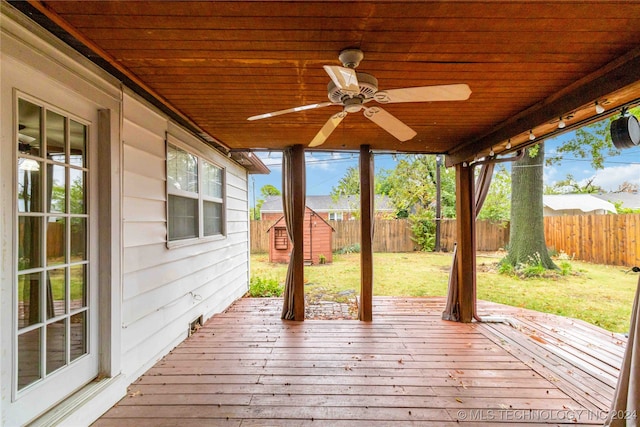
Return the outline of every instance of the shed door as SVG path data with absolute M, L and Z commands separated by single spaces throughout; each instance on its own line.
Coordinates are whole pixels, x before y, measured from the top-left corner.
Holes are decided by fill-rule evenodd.
M 82 98 L 72 99 L 74 111 L 67 111 L 29 96 L 16 93 L 15 140 L 17 157 L 15 164 L 15 257 L 13 333 L 13 380 L 12 419 L 23 422 L 19 417 L 41 413 L 95 378 L 98 374 L 97 333 L 97 266 L 94 260 L 96 253 L 91 244 L 95 232 L 95 194 L 89 192 L 94 157 L 90 156 L 94 149 L 94 125 L 97 121 L 97 109 Z

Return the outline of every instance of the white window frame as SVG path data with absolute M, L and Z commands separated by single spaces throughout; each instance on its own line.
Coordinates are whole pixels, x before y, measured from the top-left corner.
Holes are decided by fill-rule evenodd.
M 226 168 L 214 161 L 209 157 L 204 155 L 189 147 L 176 138 L 168 134 L 165 143 L 165 159 L 166 187 L 166 246 L 170 248 L 222 239 L 226 238 L 226 209 L 227 205 L 226 196 Z M 169 232 L 169 217 L 170 213 L 169 204 L 169 198 L 171 195 L 193 199 L 197 199 L 197 237 L 177 239 L 170 240 Z M 197 193 L 183 190 L 177 189 L 169 184 L 169 170 L 168 155 L 170 146 L 187 153 L 195 157 L 197 161 Z M 220 170 L 221 174 L 221 197 L 215 197 L 204 194 L 202 182 L 204 167 L 204 162 Z M 209 235 L 204 234 L 204 202 L 213 202 L 221 205 L 221 220 L 220 233 Z
M 331 221 L 343 221 L 344 219 L 344 213 L 342 212 L 329 212 L 328 219 Z

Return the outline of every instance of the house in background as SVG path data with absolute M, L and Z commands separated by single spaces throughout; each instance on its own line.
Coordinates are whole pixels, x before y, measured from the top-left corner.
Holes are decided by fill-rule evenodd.
M 320 195 L 316 196 L 306 196 L 306 206 L 311 209 L 318 215 L 327 221 L 344 221 L 357 219 L 357 214 L 360 204 L 358 196 L 345 196 L 339 197 L 336 201 L 332 196 L 326 195 Z M 264 202 L 260 211 L 260 219 L 267 221 L 277 221 L 283 213 L 282 196 L 269 196 Z M 384 195 L 376 195 L 374 200 L 376 217 L 383 217 L 389 215 L 393 215 L 395 211 L 389 198 Z
M 615 206 L 609 202 L 590 194 L 560 194 L 558 195 L 543 195 L 543 208 L 544 216 L 578 215 L 589 214 L 595 214 L 602 215 L 610 213 L 617 213 Z
M 593 194 L 593 196 L 611 203 L 616 204 L 620 203 L 620 207 L 627 209 L 640 210 L 640 195 L 636 192 L 632 193 L 628 192 L 620 192 L 614 193 Z
M 332 241 L 334 229 L 323 217 L 307 206 L 305 210 L 304 223 L 304 260 L 306 264 L 327 264 L 332 263 Z M 280 263 L 289 263 L 291 255 L 292 244 L 288 236 L 284 217 L 282 214 L 279 219 L 267 230 L 269 234 L 269 262 Z
M 0 229 L 2 248 L 0 283 L 0 376 L 1 392 L 0 425 L 87 425 L 126 394 L 127 386 L 189 335 L 190 327 L 225 309 L 248 290 L 249 273 L 248 174 L 269 172 L 258 158 L 239 151 L 230 153 L 177 114 L 157 109 L 124 84 L 2 1 L 1 30 L 0 139 Z

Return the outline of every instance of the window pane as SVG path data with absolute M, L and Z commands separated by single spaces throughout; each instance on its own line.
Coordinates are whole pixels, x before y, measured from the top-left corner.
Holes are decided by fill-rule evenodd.
M 87 331 L 86 312 L 87 311 L 70 316 L 70 346 L 71 344 L 70 353 L 70 360 L 72 361 L 87 353 L 87 341 L 86 336 Z
M 56 113 L 51 111 L 46 111 L 46 130 L 47 152 L 47 158 L 62 163 L 66 162 L 65 144 L 66 134 L 65 128 L 66 126 L 65 121 L 66 123 L 65 117 Z
M 75 120 L 70 120 L 70 155 L 69 164 L 81 167 L 86 167 L 86 152 L 87 130 L 87 126 L 74 121 Z
M 40 366 L 41 338 L 41 327 L 32 331 L 22 334 L 18 336 L 18 391 L 41 378 Z
M 205 161 L 203 164 L 202 191 L 204 195 L 218 198 L 222 198 L 223 194 L 222 189 L 223 189 L 222 182 L 222 169 L 211 164 Z
M 42 217 L 32 217 L 20 216 L 18 222 L 18 245 L 18 269 L 23 270 L 40 267 L 42 266 L 41 253 L 41 241 Z
M 50 266 L 64 263 L 66 258 L 65 253 L 66 244 L 65 237 L 66 232 L 65 217 L 49 217 L 47 224 L 47 265 Z
M 48 202 L 47 211 L 50 212 L 62 213 L 66 212 L 66 176 L 65 178 L 66 170 L 65 166 L 48 164 L 47 167 L 47 184 Z
M 216 235 L 222 233 L 222 206 L 220 203 L 205 201 L 203 203 L 203 211 L 204 233 L 205 236 Z
M 47 273 L 47 319 L 66 314 L 66 269 L 61 268 L 59 269 L 49 270 Z
M 72 311 L 87 306 L 87 268 L 86 264 L 72 266 L 70 269 L 70 295 L 71 301 L 70 306 Z
M 73 214 L 82 214 L 86 213 L 86 173 L 80 170 L 71 168 L 69 171 L 70 175 L 70 188 L 69 192 L 70 202 L 70 212 Z
M 167 168 L 167 174 L 168 186 L 170 190 L 172 189 L 198 193 L 198 182 L 197 157 L 186 152 L 176 147 L 168 145 Z
M 87 236 L 87 219 L 83 217 L 72 217 L 70 226 L 71 230 L 70 241 L 70 262 L 78 262 L 87 260 L 86 242 Z
M 41 136 L 41 120 L 42 108 L 23 99 L 19 99 L 18 104 L 18 152 L 25 153 L 35 156 L 41 156 L 41 149 L 42 145 Z
M 47 325 L 46 330 L 46 374 L 49 374 L 66 364 L 66 319 L 63 319 L 54 323 Z
M 179 196 L 169 195 L 168 205 L 169 215 L 169 221 L 168 228 L 169 240 L 174 240 L 198 237 L 198 200 Z
M 19 212 L 42 212 L 43 198 L 41 179 L 42 162 L 39 162 L 32 159 L 22 158 L 18 158 L 18 175 L 17 179 L 18 185 L 17 191 L 18 195 L 18 206 Z
M 18 328 L 20 329 L 40 322 L 40 307 L 41 273 L 32 273 L 18 276 Z

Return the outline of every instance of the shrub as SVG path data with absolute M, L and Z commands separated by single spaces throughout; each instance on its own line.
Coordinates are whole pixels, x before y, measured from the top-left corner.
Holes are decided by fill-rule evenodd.
M 278 297 L 282 296 L 284 290 L 283 286 L 279 284 L 277 280 L 272 278 L 266 278 L 268 279 L 253 276 L 250 281 L 249 292 L 249 296 L 254 297 Z
M 336 251 L 336 253 L 340 254 L 359 253 L 361 251 L 359 242 L 355 244 L 343 247 Z
M 526 278 L 535 277 L 542 277 L 547 271 L 547 270 L 542 263 L 532 263 L 530 264 L 525 264 L 519 267 L 519 272 L 522 276 Z
M 502 260 L 499 264 L 498 272 L 501 274 L 505 275 L 512 276 L 516 275 L 515 267 L 508 262 L 504 260 Z
M 499 265 L 498 272 L 501 274 L 518 277 L 523 279 L 537 277 L 556 278 L 560 275 L 564 276 L 572 274 L 572 265 L 566 260 L 562 260 L 559 264 L 559 270 L 549 270 L 545 268 L 541 260 L 540 256 L 537 254 L 528 259 L 526 263 L 519 263 L 514 266 L 507 262 L 506 258 L 501 261 Z
M 413 236 L 412 239 L 419 247 L 421 251 L 433 251 L 435 247 L 435 223 L 432 212 L 428 211 L 419 214 L 413 214 L 409 216 L 409 219 Z
M 561 275 L 566 276 L 570 274 L 571 274 L 573 269 L 571 264 L 568 261 L 564 260 L 559 263 L 560 273 Z

